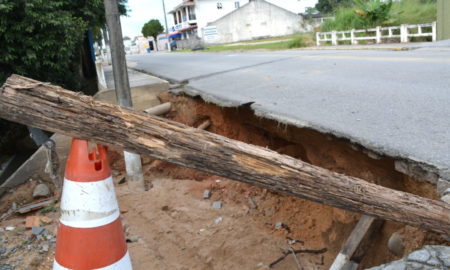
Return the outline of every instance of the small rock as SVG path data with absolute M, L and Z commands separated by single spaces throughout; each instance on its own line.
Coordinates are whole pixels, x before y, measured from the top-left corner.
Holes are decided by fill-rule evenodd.
M 220 183 L 221 181 L 222 180 L 219 179 L 215 180 L 216 183 Z
M 38 236 L 42 235 L 47 234 L 47 229 L 42 227 L 34 226 L 32 228 L 32 234 L 36 236 Z
M 126 242 L 132 243 L 133 242 L 137 242 L 140 238 L 141 240 L 142 236 L 138 236 L 136 235 L 134 236 L 129 236 L 126 238 Z
M 255 209 L 257 208 L 257 204 L 256 203 L 251 196 L 250 198 L 249 196 L 248 201 L 249 205 L 251 209 Z
M 48 217 L 44 216 L 41 216 L 40 219 L 40 221 L 44 223 L 45 224 L 50 224 L 52 221 L 52 219 Z
M 11 231 L 15 230 L 15 227 L 13 226 L 9 226 L 5 227 L 6 232 L 7 231 Z
M 430 259 L 429 259 L 426 263 L 430 265 L 437 266 L 441 266 L 441 264 L 437 259 L 433 258 L 432 258 Z
M 383 270 L 404 270 L 406 269 L 406 265 L 405 264 L 402 260 L 397 260 L 399 261 L 395 261 L 385 266 Z
M 116 176 L 120 175 L 120 172 L 117 170 L 114 169 L 112 170 L 111 171 L 112 176 Z
M 41 224 L 41 220 L 39 216 L 27 216 L 25 220 L 25 226 L 26 228 L 39 227 Z
M 212 194 L 211 190 L 205 189 L 207 190 L 204 190 L 203 194 L 203 198 L 205 199 L 209 199 L 210 198 Z
M 415 269 L 413 270 L 419 269 L 423 269 L 423 264 L 415 262 L 407 262 L 408 269 Z
M 392 234 L 388 241 L 388 243 L 387 245 L 389 250 L 394 254 L 398 256 L 403 255 L 404 251 L 404 238 L 400 233 L 396 232 Z
M 408 255 L 407 258 L 409 260 L 418 262 L 425 263 L 429 260 L 431 256 L 428 251 L 424 250 L 418 250 Z
M 17 208 L 17 203 L 15 202 L 13 202 L 11 208 L 14 212 Z
M 119 180 L 118 184 L 124 184 L 126 182 L 126 178 L 124 177 L 120 180 Z
M 33 194 L 33 198 L 38 198 L 47 197 L 51 195 L 51 192 L 49 188 L 46 184 L 40 183 L 42 184 L 38 184 L 34 189 Z
M 277 229 L 277 230 L 282 228 L 283 226 L 283 222 L 277 222 L 275 225 L 275 229 Z
M 222 207 L 222 202 L 220 201 L 215 201 L 214 203 L 213 201 L 212 208 L 215 209 L 221 209 Z
M 448 194 L 444 195 L 442 198 L 441 196 L 441 200 L 447 203 L 448 204 L 450 204 L 450 194 Z
M 45 244 L 44 244 L 41 249 L 43 250 L 41 251 L 47 252 L 49 249 L 49 245 Z
M 0 270 L 13 270 L 15 267 L 9 264 L 0 264 Z
M 217 218 L 213 221 L 217 224 L 221 222 L 222 222 L 223 218 L 221 217 L 219 217 Z

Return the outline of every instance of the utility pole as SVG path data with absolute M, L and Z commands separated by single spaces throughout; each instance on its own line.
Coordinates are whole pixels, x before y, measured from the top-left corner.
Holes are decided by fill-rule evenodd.
M 167 43 L 168 50 L 169 52 L 171 51 L 170 38 L 168 26 L 167 21 L 167 19 L 165 6 L 165 2 L 166 1 L 162 0 L 163 10 L 164 14 L 165 26 L 166 31 Z
M 104 0 L 106 20 L 109 32 L 109 37 L 113 70 L 116 96 L 118 105 L 132 110 L 132 102 L 128 75 L 124 48 L 122 32 L 120 20 L 120 15 L 118 9 L 118 4 L 116 0 Z M 124 156 L 129 188 L 134 191 L 145 191 L 144 181 L 142 169 L 142 165 L 140 155 L 124 151 Z M 123 127 L 125 133 L 127 128 Z

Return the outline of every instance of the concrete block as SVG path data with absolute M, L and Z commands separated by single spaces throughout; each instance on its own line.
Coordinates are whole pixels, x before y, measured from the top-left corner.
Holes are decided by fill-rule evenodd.
M 214 203 L 213 201 L 212 208 L 215 209 L 221 209 L 222 207 L 222 202 L 220 201 L 215 201 Z
M 204 190 L 203 194 L 203 198 L 205 199 L 209 199 L 210 198 L 212 194 L 211 190 L 210 190 L 206 189 L 208 190 Z

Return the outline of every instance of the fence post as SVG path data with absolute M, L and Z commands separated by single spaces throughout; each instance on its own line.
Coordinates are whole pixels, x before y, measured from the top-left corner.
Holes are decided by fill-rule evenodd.
M 382 27 L 378 26 L 376 28 L 376 43 L 381 43 L 381 28 Z
M 404 24 L 403 23 L 400 27 L 400 39 L 401 43 L 407 43 L 408 41 L 408 25 Z
M 432 40 L 434 43 L 437 39 L 437 24 L 435 20 L 432 24 Z
M 337 35 L 336 31 L 332 31 L 332 38 L 331 36 L 332 41 L 332 45 L 338 45 L 337 39 Z
M 358 43 L 356 39 L 355 41 L 355 29 L 352 29 L 350 33 L 351 39 L 351 44 L 353 45 L 357 45 Z
M 319 32 L 316 32 L 316 45 L 319 46 L 320 46 L 320 36 Z

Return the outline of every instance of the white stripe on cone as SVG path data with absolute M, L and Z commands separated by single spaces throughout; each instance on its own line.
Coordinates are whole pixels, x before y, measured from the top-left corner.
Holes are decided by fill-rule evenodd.
M 132 266 L 128 251 L 127 252 L 120 260 L 113 264 L 105 267 L 99 268 L 96 269 L 98 270 L 131 270 L 132 268 Z M 71 270 L 68 268 L 66 268 L 62 266 L 55 260 L 54 259 L 53 270 Z
M 116 199 L 112 177 L 109 177 L 103 180 L 92 182 L 76 182 L 68 179 L 64 179 L 63 192 L 61 202 L 61 213 L 60 222 L 67 226 L 78 228 L 89 228 L 101 226 L 108 224 L 116 220 L 120 214 L 118 204 Z

